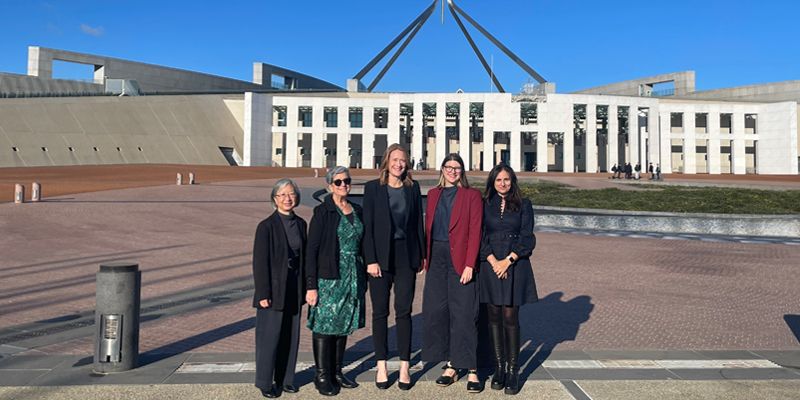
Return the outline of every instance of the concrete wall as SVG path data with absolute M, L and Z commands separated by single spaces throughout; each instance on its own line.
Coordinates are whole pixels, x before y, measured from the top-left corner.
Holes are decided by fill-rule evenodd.
M 674 81 L 675 95 L 681 95 L 695 91 L 695 71 L 680 72 L 658 75 L 615 83 L 582 90 L 573 92 L 575 94 L 597 94 L 614 95 L 637 96 L 641 96 L 640 87 L 643 85 L 650 85 Z
M 798 174 L 798 168 L 797 107 L 796 103 L 792 102 L 779 103 L 763 105 L 758 116 L 758 140 L 756 148 L 757 170 L 758 174 L 784 174 L 788 171 L 792 174 Z
M 800 80 L 789 81 L 761 84 L 695 92 L 682 95 L 676 97 L 687 99 L 743 101 L 770 102 L 792 101 L 800 102 Z
M 228 165 L 219 147 L 230 147 L 242 154 L 242 130 L 220 95 L 205 95 L 175 96 L 120 97 L 84 97 L 0 99 L 0 167 L 64 165 L 144 163 L 166 163 Z
M 253 63 L 253 82 L 264 86 L 267 88 L 271 87 L 272 74 L 287 79 L 287 83 L 290 83 L 287 89 L 300 90 L 307 90 L 311 89 L 320 90 L 325 90 L 344 91 L 344 89 L 328 82 L 303 74 L 273 65 L 259 62 Z
M 87 93 L 100 94 L 104 93 L 104 85 L 72 80 L 54 79 L 46 79 L 33 76 L 3 73 L 0 73 L 0 97 L 6 97 L 10 95 L 22 95 L 43 94 L 47 95 L 60 94 L 83 94 Z

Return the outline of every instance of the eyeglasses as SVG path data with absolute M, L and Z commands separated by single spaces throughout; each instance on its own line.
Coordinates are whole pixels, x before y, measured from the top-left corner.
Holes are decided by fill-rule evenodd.
M 347 185 L 351 185 L 352 179 L 350 178 L 347 178 L 343 179 L 337 179 L 333 181 L 333 184 L 338 187 L 340 186 Z
M 460 173 L 462 170 L 462 168 L 461 167 L 457 167 L 447 166 L 447 165 L 443 167 L 443 170 L 448 173 L 452 173 L 456 172 Z
M 295 193 L 285 193 L 283 194 L 276 194 L 276 196 L 275 197 L 282 200 L 288 198 L 297 198 L 297 194 Z

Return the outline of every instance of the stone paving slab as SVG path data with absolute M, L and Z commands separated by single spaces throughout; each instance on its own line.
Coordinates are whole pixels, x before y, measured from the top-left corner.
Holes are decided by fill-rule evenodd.
M 595 400 L 639 400 L 648 398 L 663 400 L 745 400 L 761 399 L 782 400 L 796 400 L 800 391 L 800 381 L 778 381 L 774 382 L 764 381 L 704 381 L 700 382 L 670 381 L 578 381 L 581 388 Z

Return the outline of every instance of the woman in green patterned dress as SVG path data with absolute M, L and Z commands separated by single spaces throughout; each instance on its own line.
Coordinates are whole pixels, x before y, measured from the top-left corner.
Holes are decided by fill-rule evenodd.
M 314 211 L 310 224 L 306 258 L 306 299 L 309 305 L 308 327 L 313 333 L 312 343 L 316 368 L 315 385 L 320 394 L 329 396 L 338 394 L 340 388 L 355 388 L 359 384 L 342 374 L 342 368 L 347 336 L 365 325 L 364 297 L 366 289 L 366 276 L 361 251 L 361 242 L 363 231 L 361 207 L 346 200 L 351 188 L 351 179 L 347 167 L 336 166 L 327 173 L 326 180 L 330 194 Z

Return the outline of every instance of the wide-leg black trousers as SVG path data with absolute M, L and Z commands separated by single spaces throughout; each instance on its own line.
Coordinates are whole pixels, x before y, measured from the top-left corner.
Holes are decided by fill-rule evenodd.
M 282 385 L 294 384 L 300 333 L 300 307 L 297 298 L 298 294 L 296 289 L 299 277 L 296 272 L 290 270 L 287 282 L 287 295 L 284 310 L 276 310 L 272 308 L 257 309 L 255 332 L 256 375 L 255 386 L 263 390 L 270 390 L 273 384 Z
M 382 276 L 377 278 L 368 276 L 370 296 L 372 307 L 372 334 L 376 360 L 387 360 L 388 354 L 388 324 L 390 293 L 394 286 L 394 304 L 398 353 L 401 361 L 410 361 L 412 329 L 412 306 L 415 292 L 416 276 L 416 266 L 409 265 L 407 248 L 405 240 L 396 240 L 392 250 L 392 265 L 388 266 L 387 270 L 381 270 Z
M 460 284 L 460 278 L 453 266 L 448 242 L 433 241 L 432 245 L 430 265 L 426 274 L 423 302 L 423 317 L 424 331 L 422 356 L 424 361 L 433 362 L 450 361 L 455 368 L 477 369 L 477 344 L 478 340 L 477 323 L 479 312 L 479 295 L 476 274 L 473 275 L 473 280 L 465 285 Z

